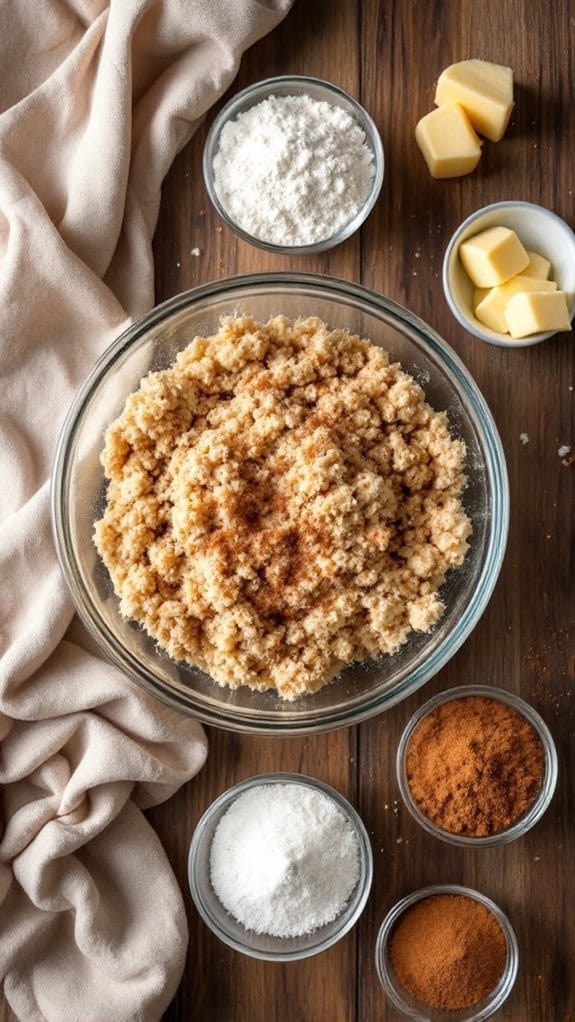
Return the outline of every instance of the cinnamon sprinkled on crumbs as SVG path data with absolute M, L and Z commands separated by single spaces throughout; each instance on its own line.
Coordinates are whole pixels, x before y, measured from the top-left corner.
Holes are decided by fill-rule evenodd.
M 450 435 L 446 415 L 430 408 L 419 385 L 377 346 L 312 318 L 293 323 L 280 315 L 263 325 L 247 317 L 224 319 L 215 337 L 195 337 L 169 369 L 147 375 L 107 433 L 102 459 L 108 482 L 106 513 L 95 525 L 95 542 L 111 576 L 123 616 L 139 621 L 171 657 L 200 665 L 220 684 L 276 690 L 286 700 L 318 689 L 350 662 L 396 651 L 413 630 L 428 631 L 444 610 L 437 592 L 448 569 L 462 563 L 472 527 L 462 508 L 464 445 Z

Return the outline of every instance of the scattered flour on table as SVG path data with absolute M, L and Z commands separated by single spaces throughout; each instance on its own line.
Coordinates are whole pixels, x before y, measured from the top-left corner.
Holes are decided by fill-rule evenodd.
M 369 194 L 374 174 L 373 155 L 363 130 L 350 114 L 341 108 L 305 95 L 295 96 L 272 96 L 240 114 L 223 126 L 213 163 L 215 191 L 219 200 L 233 221 L 251 235 L 269 243 L 293 246 L 310 244 L 329 238 L 351 221 L 363 206 Z
M 333 800 L 325 794 L 299 784 L 263 784 L 243 792 L 224 814 L 215 832 L 210 852 L 210 876 L 214 892 L 226 910 L 247 930 L 279 937 L 294 937 L 310 933 L 337 918 L 346 906 L 359 878 L 359 847 L 353 827 Z

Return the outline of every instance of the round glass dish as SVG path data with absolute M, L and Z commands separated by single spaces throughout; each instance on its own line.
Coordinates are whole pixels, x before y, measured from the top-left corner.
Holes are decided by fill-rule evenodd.
M 223 107 L 212 124 L 205 142 L 203 157 L 203 175 L 209 197 L 219 215 L 228 227 L 248 243 L 278 254 L 305 255 L 325 251 L 345 241 L 362 225 L 374 207 L 382 187 L 384 172 L 384 154 L 382 142 L 377 127 L 368 113 L 356 100 L 343 90 L 330 82 L 306 76 L 278 76 L 253 84 L 236 95 Z M 272 96 L 307 95 L 313 99 L 344 109 L 364 131 L 367 144 L 373 154 L 374 173 L 370 191 L 362 208 L 338 231 L 325 239 L 306 245 L 280 245 L 266 241 L 247 232 L 234 221 L 218 197 L 214 182 L 213 161 L 219 145 L 220 134 L 224 125 L 245 111 Z
M 558 774 L 558 762 L 556 748 L 549 729 L 541 717 L 529 704 L 519 697 L 502 689 L 485 685 L 468 685 L 445 690 L 423 704 L 413 715 L 406 725 L 399 743 L 396 760 L 397 779 L 402 799 L 411 814 L 427 832 L 452 845 L 471 847 L 492 847 L 506 844 L 523 835 L 537 823 L 547 808 L 555 791 Z M 483 837 L 477 837 L 454 834 L 440 828 L 428 817 L 421 812 L 411 795 L 406 770 L 406 756 L 409 742 L 414 731 L 423 718 L 439 706 L 469 696 L 499 700 L 524 717 L 532 726 L 540 739 L 544 755 L 544 775 L 540 790 L 530 809 L 523 814 L 512 826 L 496 834 Z
M 270 273 L 218 280 L 181 294 L 160 305 L 131 326 L 103 354 L 77 394 L 64 423 L 57 448 L 52 481 L 53 530 L 60 563 L 80 617 L 108 657 L 135 682 L 164 701 L 212 725 L 239 731 L 275 734 L 311 733 L 345 725 L 367 718 L 405 698 L 442 668 L 472 631 L 487 604 L 500 571 L 507 537 L 509 506 L 507 473 L 499 436 L 487 406 L 474 381 L 455 353 L 430 327 L 400 305 L 358 285 L 316 274 Z M 474 530 L 464 565 L 450 572 L 441 592 L 447 610 L 429 633 L 413 633 L 398 653 L 351 665 L 321 691 L 288 704 L 271 691 L 260 693 L 243 686 L 235 690 L 221 687 L 197 667 L 169 659 L 136 623 L 121 618 L 110 580 L 92 541 L 94 521 L 101 515 L 105 502 L 105 479 L 99 459 L 105 430 L 148 371 L 168 367 L 192 337 L 216 332 L 222 316 L 246 313 L 264 321 L 280 312 L 293 319 L 315 314 L 329 325 L 359 333 L 385 349 L 422 383 L 432 407 L 446 409 L 453 433 L 466 442 L 469 481 L 463 500 Z
M 481 1022 L 489 1017 L 502 1006 L 511 991 L 516 979 L 519 959 L 517 940 L 513 929 L 507 917 L 495 903 L 479 892 L 464 886 L 449 884 L 437 884 L 418 890 L 397 903 L 386 916 L 380 928 L 376 942 L 376 967 L 379 979 L 387 996 L 398 1010 L 416 1022 Z M 466 1009 L 446 1010 L 432 1008 L 413 998 L 400 984 L 391 965 L 389 950 L 392 932 L 401 915 L 415 903 L 433 895 L 464 895 L 483 904 L 497 919 L 504 933 L 507 947 L 507 958 L 504 971 L 496 987 L 484 1000 Z
M 299 774 L 285 773 L 270 773 L 250 777 L 224 792 L 208 807 L 197 824 L 190 847 L 188 861 L 188 876 L 191 894 L 197 909 L 206 924 L 220 940 L 237 951 L 255 958 L 279 962 L 295 961 L 315 955 L 332 946 L 353 928 L 364 908 L 371 888 L 373 869 L 372 852 L 366 828 L 351 804 L 333 788 L 313 778 Z M 335 920 L 309 934 L 292 938 L 275 937 L 248 931 L 229 914 L 219 900 L 211 886 L 209 864 L 213 836 L 222 816 L 239 795 L 252 788 L 271 784 L 300 784 L 322 793 L 332 799 L 354 829 L 358 844 L 360 873 L 358 881 L 344 910 Z

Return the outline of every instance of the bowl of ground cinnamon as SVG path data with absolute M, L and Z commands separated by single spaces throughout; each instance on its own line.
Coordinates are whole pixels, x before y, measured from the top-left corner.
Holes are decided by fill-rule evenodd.
M 481 893 L 462 886 L 447 884 L 426 887 L 404 898 L 391 909 L 381 925 L 376 944 L 376 965 L 379 978 L 385 992 L 397 1009 L 418 1022 L 478 1022 L 489 1017 L 503 1005 L 515 982 L 518 966 L 518 945 L 512 926 L 499 907 Z
M 458 845 L 489 846 L 505 844 L 521 836 L 539 820 L 550 803 L 556 786 L 558 767 L 554 741 L 544 721 L 529 704 L 517 696 L 499 688 L 477 685 L 450 689 L 430 699 L 412 716 L 404 731 L 397 752 L 397 778 L 402 798 L 414 818 L 429 832 L 447 842 Z

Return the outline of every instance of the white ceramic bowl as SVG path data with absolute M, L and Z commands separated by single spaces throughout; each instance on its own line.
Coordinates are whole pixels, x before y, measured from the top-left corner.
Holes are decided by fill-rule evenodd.
M 515 341 L 508 335 L 489 329 L 475 317 L 472 305 L 474 286 L 464 269 L 459 258 L 459 246 L 466 239 L 490 227 L 501 226 L 514 230 L 525 248 L 539 253 L 551 262 L 551 274 L 560 289 L 566 292 L 570 318 L 575 315 L 575 235 L 567 223 L 551 211 L 539 205 L 522 201 L 510 200 L 492 204 L 481 208 L 470 215 L 453 234 L 446 251 L 443 264 L 443 286 L 447 302 L 453 314 L 465 329 L 480 339 L 499 346 L 515 348 L 534 345 L 554 335 L 556 331 L 541 332 Z

